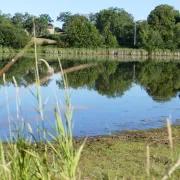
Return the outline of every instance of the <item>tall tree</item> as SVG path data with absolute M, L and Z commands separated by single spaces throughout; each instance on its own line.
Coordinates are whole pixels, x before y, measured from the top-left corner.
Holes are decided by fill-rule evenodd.
M 98 13 L 97 12 L 97 16 L 96 25 L 102 35 L 104 36 L 105 40 L 106 42 L 106 40 L 110 34 L 114 35 L 118 41 L 119 45 L 125 46 L 132 45 L 133 43 L 134 25 L 134 21 L 132 15 L 128 13 L 123 9 L 115 8 L 108 8 L 110 9 L 103 10 Z
M 25 19 L 25 15 L 21 13 L 15 13 L 13 17 L 12 16 L 12 21 L 15 26 L 19 28 L 23 28 L 24 27 Z
M 64 26 L 64 30 L 66 34 L 66 40 L 69 44 L 70 46 L 75 47 L 79 47 L 77 48 L 84 47 L 97 47 L 102 45 L 102 39 L 99 33 L 94 24 L 90 23 L 86 17 L 78 14 L 74 14 L 76 15 L 73 15 L 66 21 Z
M 167 5 L 162 5 L 158 6 L 152 11 L 150 13 L 147 20 L 150 25 L 153 29 L 158 30 L 161 32 L 165 31 L 166 30 L 172 30 L 175 24 L 175 18 L 174 7 Z
M 3 11 L 0 11 L 0 24 L 4 24 L 2 23 L 7 24 L 12 24 L 12 18 L 11 14 L 6 14 L 1 12 Z
M 175 12 L 175 21 L 176 25 L 178 23 L 180 23 L 180 11 L 176 10 L 175 10 L 174 14 Z
M 167 5 L 159 5 L 161 6 L 157 6 L 149 15 L 147 20 L 151 28 L 155 30 L 155 31 L 159 31 L 160 35 L 161 35 L 163 40 L 165 44 L 165 48 L 173 48 L 173 40 L 174 32 L 173 32 L 175 25 L 175 11 L 174 7 Z
M 24 29 L 26 29 L 29 34 L 31 35 L 33 31 L 33 19 L 34 19 L 36 30 L 36 34 L 37 36 L 41 36 L 47 34 L 48 34 L 48 24 L 51 24 L 53 21 L 51 17 L 47 14 L 42 14 L 38 17 L 31 15 L 27 13 L 25 13 L 25 15 L 23 17 L 24 21 L 23 25 Z
M 177 23 L 174 29 L 174 41 L 175 43 L 177 48 L 180 48 L 180 22 L 178 23 Z
M 48 34 L 48 24 L 51 24 L 53 21 L 49 15 L 47 14 L 41 14 L 40 16 L 35 18 L 36 30 L 37 35 L 41 36 L 44 35 Z
M 159 31 L 152 28 L 150 26 L 147 22 L 148 21 L 140 21 L 142 22 L 137 22 L 137 35 L 138 33 L 137 39 L 137 43 L 138 41 L 137 46 L 143 48 L 144 48 L 149 51 L 151 52 L 152 51 L 159 48 L 159 49 L 164 48 L 164 43 L 161 35 Z

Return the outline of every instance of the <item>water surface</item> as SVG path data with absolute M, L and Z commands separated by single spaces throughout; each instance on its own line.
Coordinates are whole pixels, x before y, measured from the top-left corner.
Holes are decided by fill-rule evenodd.
M 71 100 L 74 108 L 73 116 L 74 128 L 74 136 L 86 136 L 107 135 L 115 131 L 131 129 L 147 129 L 161 127 L 166 125 L 166 118 L 171 114 L 173 124 L 179 124 L 180 120 L 180 100 L 179 96 L 180 84 L 180 63 L 176 61 L 156 61 L 152 60 L 140 61 L 139 60 L 131 62 L 125 61 L 110 61 L 102 58 L 102 61 L 92 60 L 75 60 L 67 58 L 61 58 L 63 68 L 67 74 Z M 8 122 L 8 116 L 12 124 L 17 122 L 21 122 L 22 118 L 30 124 L 35 132 L 37 124 L 41 124 L 40 117 L 34 106 L 38 108 L 37 101 L 33 96 L 31 91 L 35 93 L 34 61 L 33 57 L 23 57 L 13 65 L 6 73 L 6 78 L 7 84 L 5 87 L 1 76 L 0 83 L 0 137 L 3 139 L 9 135 Z M 64 91 L 61 77 L 59 73 L 59 66 L 56 58 L 48 59 L 50 65 L 54 70 L 54 75 L 48 74 L 46 66 L 42 63 L 39 64 L 39 69 L 41 81 L 41 95 L 44 102 L 49 98 L 44 110 L 44 122 L 47 129 L 51 131 L 50 122 L 54 127 L 54 115 L 53 106 L 55 103 L 55 94 L 64 104 Z M 16 90 L 11 76 L 15 76 L 19 88 L 20 102 L 21 106 L 18 110 L 20 117 L 17 117 L 16 100 Z M 1 70 L 7 63 L 9 58 L 1 58 L 0 62 Z M 9 117 L 8 114 L 5 92 L 8 94 L 9 108 Z

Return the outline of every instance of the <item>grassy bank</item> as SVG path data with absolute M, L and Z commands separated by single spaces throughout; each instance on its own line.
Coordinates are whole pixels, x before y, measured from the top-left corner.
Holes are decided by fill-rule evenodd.
M 98 137 L 88 140 L 85 145 L 80 163 L 80 167 L 82 171 L 82 175 L 83 179 L 109 179 L 124 179 L 161 179 L 176 162 L 180 155 L 180 126 L 172 127 L 174 146 L 174 151 L 172 152 L 169 147 L 167 128 L 156 129 L 152 130 L 144 131 L 127 131 L 122 134 L 120 134 L 116 137 Z M 147 176 L 146 168 L 147 164 L 146 149 L 148 143 L 150 147 L 150 176 Z M 171 179 L 176 180 L 180 178 L 180 168 L 176 170 Z
M 116 136 L 110 136 L 89 138 L 86 142 L 81 156 L 80 162 L 79 171 L 81 175 L 81 179 L 90 179 L 94 180 L 105 179 L 126 179 L 124 180 L 133 179 L 162 179 L 174 165 L 177 161 L 179 157 L 180 153 L 180 126 L 175 126 L 172 128 L 173 140 L 173 151 L 170 150 L 168 138 L 167 128 L 155 129 L 149 130 L 145 130 L 118 132 L 117 131 Z M 33 161 L 35 159 L 30 156 L 33 154 L 37 156 L 41 166 L 44 175 L 53 174 L 53 172 L 44 172 L 44 170 L 49 169 L 53 170 L 52 165 L 54 161 L 54 151 L 53 147 L 59 152 L 60 145 L 57 141 L 50 144 L 34 143 L 30 146 L 26 144 L 21 144 L 20 148 L 25 148 L 26 152 L 32 153 L 29 156 L 32 164 L 27 164 L 29 165 L 28 170 L 33 169 Z M 149 144 L 150 151 L 149 168 L 149 175 L 147 175 L 147 144 Z M 175 180 L 179 179 L 180 175 L 180 168 L 177 168 L 170 179 Z M 74 139 L 73 142 L 76 151 L 82 144 L 83 140 Z M 7 154 L 12 153 L 11 150 L 12 150 L 8 144 L 4 143 L 4 149 Z M 56 176 L 57 180 L 60 177 Z

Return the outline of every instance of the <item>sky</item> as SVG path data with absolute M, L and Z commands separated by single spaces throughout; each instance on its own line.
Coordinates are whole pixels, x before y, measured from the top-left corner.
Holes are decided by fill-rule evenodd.
M 135 20 L 142 20 L 146 19 L 149 13 L 157 6 L 161 4 L 166 4 L 171 5 L 175 7 L 175 9 L 180 10 L 180 0 L 91 0 L 87 1 L 83 0 L 48 0 L 50 1 L 44 0 L 0 0 L 1 1 L 0 6 L 0 10 L 4 13 L 8 13 L 13 14 L 17 12 L 21 12 L 22 13 L 27 12 L 34 15 L 38 16 L 40 14 L 49 14 L 54 21 L 54 25 L 59 26 L 61 26 L 61 23 L 57 22 L 56 23 L 57 16 L 58 16 L 60 12 L 65 12 L 69 11 L 74 14 L 74 13 L 87 14 L 92 13 L 90 12 L 95 13 L 103 9 L 106 9 L 110 7 L 116 7 L 125 9 L 128 12 L 132 14 Z

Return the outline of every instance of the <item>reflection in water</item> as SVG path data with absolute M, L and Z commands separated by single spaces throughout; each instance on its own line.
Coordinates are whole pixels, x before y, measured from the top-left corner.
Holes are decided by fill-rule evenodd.
M 129 62 L 125 61 L 93 60 L 73 60 L 66 58 L 61 58 L 62 66 L 68 77 L 68 84 L 72 92 L 72 102 L 74 106 L 74 113 L 73 118 L 75 121 L 74 135 L 102 135 L 107 134 L 107 126 L 110 131 L 114 130 L 133 129 L 138 129 L 158 127 L 165 125 L 165 119 L 171 112 L 174 118 L 174 123 L 179 122 L 179 106 L 180 74 L 180 63 L 173 61 L 168 62 L 148 61 L 137 61 Z M 21 98 L 23 116 L 36 130 L 36 120 L 41 119 L 33 107 L 37 103 L 25 86 L 29 86 L 34 93 L 34 89 L 35 70 L 34 66 L 35 62 L 33 57 L 21 57 L 6 73 L 6 80 L 8 85 L 7 89 L 9 97 L 10 113 L 13 120 L 17 120 L 16 115 L 15 90 L 12 78 L 15 75 L 17 83 L 20 87 L 19 89 Z M 46 65 L 43 63 L 39 62 L 39 68 L 41 83 L 41 92 L 43 101 L 50 97 L 44 111 L 45 123 L 46 127 L 49 128 L 48 120 L 53 124 L 54 120 L 53 105 L 54 99 L 51 97 L 56 90 L 58 98 L 63 101 L 63 89 L 61 79 L 59 75 L 60 71 L 59 64 L 56 59 L 52 58 L 47 61 L 54 70 L 54 76 L 49 76 Z M 6 101 L 4 96 L 3 79 L 0 77 L 0 96 L 1 100 L 0 105 L 0 139 L 3 131 L 8 131 L 7 124 L 7 118 Z M 11 57 L 1 58 L 0 69 L 5 66 Z
M 111 62 L 107 61 L 105 62 L 99 62 L 98 66 L 91 68 L 86 69 L 68 74 L 69 85 L 73 88 L 85 87 L 96 90 L 99 94 L 106 95 L 113 98 L 122 96 L 125 92 L 131 88 L 133 83 L 137 84 L 144 88 L 147 92 L 154 100 L 159 102 L 164 101 L 168 101 L 172 98 L 176 96 L 180 88 L 180 64 L 175 62 L 156 62 L 152 61 L 140 62 Z M 73 60 L 71 65 L 73 66 Z
M 177 95 L 180 88 L 180 64 L 176 62 L 162 62 L 152 61 L 137 62 L 139 61 L 133 62 L 105 61 L 92 61 L 72 60 L 62 59 L 61 61 L 63 69 L 65 69 L 65 73 L 68 73 L 68 78 L 69 86 L 75 89 L 84 87 L 95 90 L 101 95 L 105 95 L 110 98 L 122 97 L 124 93 L 131 88 L 133 83 L 135 83 L 139 85 L 146 90 L 149 96 L 151 96 L 153 100 L 159 102 L 168 101 Z M 14 75 L 19 86 L 32 85 L 34 82 L 35 77 L 34 60 L 33 58 L 27 58 L 23 57 L 11 67 L 6 74 L 6 81 L 13 84 L 12 77 Z M 42 86 L 47 86 L 51 81 L 51 77 L 47 77 L 47 70 L 46 66 L 41 62 L 39 66 L 40 76 Z M 54 69 L 55 73 L 59 73 L 59 66 L 58 61 L 50 61 L 49 64 Z M 2 59 L 1 61 L 0 68 L 2 69 L 9 59 Z M 60 89 L 62 83 L 58 80 L 56 83 L 58 84 Z M 3 81 L 1 77 L 0 82 L 1 86 L 3 86 Z

